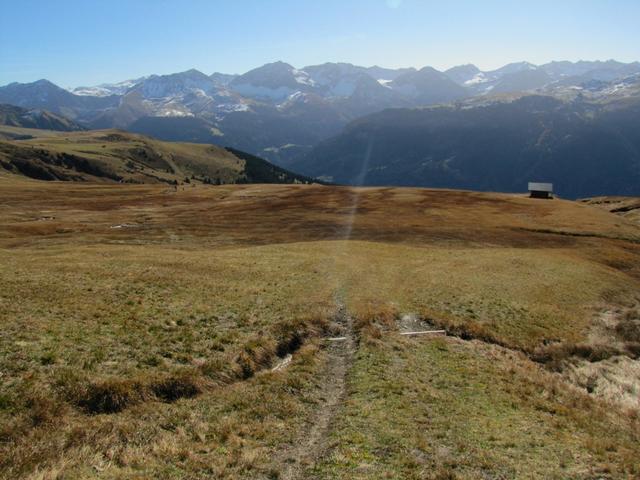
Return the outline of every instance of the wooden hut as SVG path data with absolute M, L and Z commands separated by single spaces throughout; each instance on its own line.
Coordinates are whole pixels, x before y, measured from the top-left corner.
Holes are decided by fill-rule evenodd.
M 528 187 L 529 192 L 531 198 L 540 198 L 547 199 L 552 198 L 553 190 L 553 184 L 547 183 L 529 182 Z

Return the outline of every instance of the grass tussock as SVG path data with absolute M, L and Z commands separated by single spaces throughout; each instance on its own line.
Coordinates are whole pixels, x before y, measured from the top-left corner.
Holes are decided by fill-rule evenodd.
M 203 392 L 206 384 L 202 375 L 189 371 L 185 371 L 159 380 L 151 384 L 150 388 L 156 398 L 169 403 L 176 401 L 182 398 L 191 398 Z
M 68 407 L 55 396 L 47 395 L 41 392 L 29 396 L 26 403 L 28 410 L 28 417 L 32 427 L 53 426 L 63 417 L 68 413 Z
M 399 312 L 395 305 L 383 304 L 376 302 L 366 304 L 363 309 L 356 314 L 353 320 L 353 327 L 358 339 L 367 343 L 374 344 L 382 340 L 385 335 L 396 329 Z
M 633 343 L 640 343 L 640 312 L 636 309 L 628 309 L 621 317 L 615 328 L 617 334 L 621 340 Z
M 252 377 L 257 372 L 270 366 L 276 356 L 277 348 L 277 342 L 272 339 L 268 339 L 257 336 L 252 339 L 238 352 L 233 361 L 238 378 L 244 380 Z
M 334 326 L 329 319 L 329 314 L 322 315 L 302 316 L 290 319 L 279 323 L 274 326 L 272 335 L 277 339 L 276 356 L 283 357 L 288 354 L 296 352 L 309 338 L 316 337 L 330 332 Z
M 9 413 L 8 417 L 0 417 L 4 421 L 0 422 L 0 445 L 9 445 L 13 442 L 28 435 L 33 430 L 51 430 L 56 429 L 69 412 L 69 407 L 67 403 L 61 400 L 56 396 L 43 391 L 24 392 L 24 397 L 17 400 L 10 410 L 1 413 Z
M 489 328 L 475 320 L 452 315 L 448 313 L 444 312 L 423 311 L 422 318 L 429 323 L 440 329 L 446 330 L 447 334 L 458 337 L 464 340 L 480 340 L 489 343 L 509 348 L 518 348 L 507 340 L 498 335 Z
M 126 408 L 143 402 L 152 398 L 150 388 L 139 380 L 119 379 L 109 379 L 102 381 L 88 384 L 85 388 L 81 389 L 78 396 L 74 399 L 72 399 L 73 403 L 89 414 L 107 414 L 119 412 Z

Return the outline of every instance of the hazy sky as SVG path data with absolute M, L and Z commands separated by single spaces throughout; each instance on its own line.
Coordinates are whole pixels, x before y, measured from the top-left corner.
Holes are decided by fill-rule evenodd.
M 343 61 L 367 66 L 376 64 L 391 67 L 431 65 L 441 70 L 462 63 L 474 63 L 483 69 L 491 69 L 513 61 L 546 62 L 552 60 L 604 59 L 614 58 L 621 61 L 640 60 L 640 0 L 439 0 L 100 0 L 0 0 L 0 85 L 16 81 L 25 82 L 45 78 L 65 87 L 117 81 L 155 73 L 170 73 L 196 68 L 206 73 L 217 71 L 239 73 L 271 61 L 282 60 L 299 67 L 330 61 Z

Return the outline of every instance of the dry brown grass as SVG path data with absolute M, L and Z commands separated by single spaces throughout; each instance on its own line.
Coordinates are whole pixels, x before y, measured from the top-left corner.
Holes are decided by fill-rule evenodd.
M 592 205 L 620 216 L 637 223 L 640 224 L 640 199 L 633 197 L 626 197 L 606 196 L 604 197 L 597 197 L 581 200 L 584 204 Z
M 631 471 L 630 460 L 638 452 L 628 440 L 631 427 L 607 416 L 588 429 L 584 420 L 597 411 L 588 394 L 574 396 L 565 384 L 548 383 L 553 376 L 526 359 L 500 354 L 498 368 L 483 360 L 490 343 L 529 353 L 544 345 L 562 355 L 604 358 L 602 352 L 584 350 L 601 304 L 632 305 L 640 285 L 638 227 L 600 209 L 565 201 L 540 202 L 513 195 L 413 189 L 280 186 L 190 187 L 176 192 L 157 186 L 42 183 L 0 174 L 0 373 L 0 476 L 13 478 L 269 478 L 281 471 L 277 452 L 305 435 L 312 413 L 320 403 L 318 382 L 327 357 L 321 338 L 342 334 L 333 317 L 342 304 L 353 317 L 359 344 L 355 367 L 349 374 L 349 408 L 338 419 L 346 430 L 382 413 L 370 434 L 375 448 L 349 464 L 350 433 L 336 436 L 334 453 L 346 457 L 320 471 L 339 477 L 377 475 L 367 464 L 384 463 L 383 474 L 421 478 L 428 472 L 465 478 L 472 472 L 520 472 L 512 463 L 505 471 L 498 465 L 511 454 L 537 466 L 554 447 L 563 451 L 573 473 L 609 462 L 612 475 Z M 463 338 L 483 340 L 484 347 L 472 348 L 454 343 L 421 348 L 396 338 L 397 317 L 413 312 Z M 453 394 L 475 401 L 456 403 L 456 417 L 483 429 L 482 419 L 497 416 L 490 429 L 497 441 L 472 434 L 447 437 L 452 424 L 445 407 Z M 500 429 L 521 415 L 533 417 L 518 428 L 534 428 L 543 448 L 529 448 L 515 430 L 503 435 Z M 442 384 L 426 385 L 422 373 L 434 363 L 447 374 Z M 422 417 L 433 419 L 428 434 L 403 422 Z M 500 386 L 494 398 L 473 381 L 474 375 Z M 269 371 L 278 359 L 294 351 L 294 361 L 284 371 Z M 633 342 L 635 319 L 629 316 L 618 333 Z M 391 445 L 401 432 L 406 451 L 396 452 Z M 611 447 L 597 442 L 617 428 Z M 385 384 L 370 388 L 381 367 Z M 531 387 L 532 371 L 542 379 Z M 415 452 L 433 452 L 435 461 Z
M 636 343 L 640 342 L 640 311 L 634 308 L 626 310 L 624 314 L 621 317 L 619 322 L 616 326 L 616 332 L 621 339 L 628 342 L 632 342 Z

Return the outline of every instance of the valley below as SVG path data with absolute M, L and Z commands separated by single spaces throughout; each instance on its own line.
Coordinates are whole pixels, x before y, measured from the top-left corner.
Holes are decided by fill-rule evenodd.
M 181 177 L 216 173 L 198 171 L 185 144 L 166 144 L 132 136 L 136 148 L 178 158 L 179 175 L 163 164 L 157 167 L 166 179 L 148 184 L 41 181 L 0 170 L 0 479 L 101 478 L 373 479 L 638 478 L 640 449 L 640 225 L 629 209 L 637 199 L 535 200 L 520 194 L 483 193 L 458 190 L 289 184 L 214 185 L 198 180 L 186 184 Z M 119 146 L 105 142 L 105 133 L 79 133 L 8 142 L 56 152 L 56 142 L 85 138 L 64 146 L 97 161 Z M 228 166 L 229 175 L 242 171 L 242 158 L 219 148 L 207 165 Z M 147 160 L 110 164 L 137 177 L 150 172 Z M 402 335 L 410 331 L 444 330 L 445 335 Z

